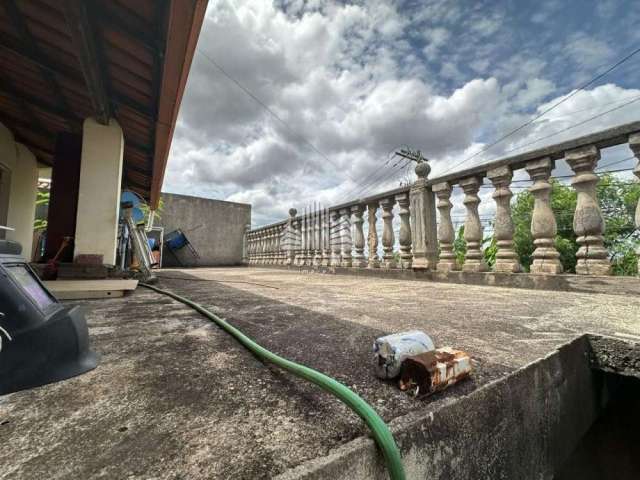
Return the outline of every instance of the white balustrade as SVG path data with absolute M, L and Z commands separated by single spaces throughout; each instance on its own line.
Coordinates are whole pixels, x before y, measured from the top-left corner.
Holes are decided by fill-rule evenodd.
M 430 167 L 423 157 L 417 158 L 416 174 L 418 178 L 410 187 L 400 188 L 326 210 L 319 208 L 307 209 L 300 217 L 293 208 L 287 221 L 254 230 L 248 230 L 243 239 L 243 260 L 250 265 L 276 265 L 357 268 L 392 268 L 437 270 L 444 273 L 461 269 L 466 272 L 484 272 L 488 270 L 483 249 L 483 226 L 479 212 L 481 188 L 493 188 L 491 195 L 496 204 L 492 232 L 497 247 L 493 269 L 497 273 L 519 273 L 523 271 L 514 242 L 515 229 L 511 208 L 513 175 L 516 171 L 525 169 L 532 183 L 528 190 L 533 197 L 530 228 L 534 246 L 530 271 L 536 274 L 559 274 L 563 271 L 559 253 L 556 247 L 557 223 L 551 204 L 551 175 L 557 159 L 564 158 L 574 173 L 571 184 L 578 195 L 573 220 L 573 227 L 578 245 L 576 272 L 581 275 L 607 275 L 611 273 L 610 256 L 604 245 L 605 222 L 596 191 L 599 178 L 595 172 L 600 156 L 600 149 L 627 142 L 637 159 L 634 173 L 640 179 L 640 123 L 636 122 L 554 146 L 523 154 L 471 168 L 457 175 L 450 175 L 428 181 Z M 455 248 L 455 231 L 451 213 L 453 185 L 459 185 L 464 195 L 463 204 L 466 210 L 464 234 L 466 252 L 462 266 L 457 263 Z M 395 236 L 393 227 L 394 207 L 397 202 L 399 219 L 399 252 L 394 252 Z M 635 226 L 640 229 L 640 200 L 635 213 Z M 379 208 L 382 220 L 382 235 L 378 237 L 377 222 Z M 378 256 L 379 240 L 382 244 L 383 257 Z M 492 183 L 482 186 L 485 177 Z M 369 231 L 365 236 L 364 220 Z

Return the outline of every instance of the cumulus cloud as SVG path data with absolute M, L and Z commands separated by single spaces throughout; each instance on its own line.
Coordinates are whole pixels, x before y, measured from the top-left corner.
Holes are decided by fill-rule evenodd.
M 163 189 L 167 191 L 220 198 L 253 204 L 254 225 L 283 218 L 288 208 L 318 201 L 327 205 L 348 199 L 344 197 L 363 192 L 362 180 L 374 177 L 383 166 L 380 182 L 373 182 L 370 193 L 395 186 L 407 173 L 388 153 L 403 146 L 419 148 L 433 160 L 434 175 L 449 168 L 567 94 L 566 80 L 557 74 L 558 55 L 532 55 L 527 43 L 518 49 L 504 50 L 516 36 L 509 10 L 476 6 L 465 11 L 457 4 L 434 0 L 411 6 L 379 0 L 348 4 L 324 0 L 275 2 L 251 0 L 211 0 L 186 90 Z M 579 93 L 542 120 L 468 164 L 480 162 L 548 134 L 638 92 L 612 83 Z M 596 65 L 615 56 L 612 47 L 583 30 L 568 33 L 558 45 L 566 62 L 583 59 L 583 65 Z M 633 118 L 633 112 L 623 110 L 574 132 L 574 136 L 591 127 L 599 128 Z M 248 89 L 273 112 L 273 116 L 222 73 L 221 69 Z

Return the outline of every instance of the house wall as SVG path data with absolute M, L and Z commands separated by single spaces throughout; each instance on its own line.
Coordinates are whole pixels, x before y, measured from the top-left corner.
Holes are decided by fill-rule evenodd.
M 0 122 L 0 225 L 6 226 L 7 222 L 11 184 L 11 172 L 15 167 L 17 152 L 14 141 L 13 134 Z M 6 231 L 0 231 L 0 239 L 5 239 Z
M 15 142 L 13 134 L 4 125 L 0 124 L 0 225 L 11 227 L 14 231 L 0 231 L 0 238 L 15 241 L 21 244 L 24 256 L 29 259 L 33 241 L 33 226 L 37 191 L 38 171 L 38 165 L 35 157 L 31 151 L 23 145 Z
M 34 154 L 24 145 L 16 142 L 15 147 L 17 152 L 15 166 L 11 174 L 11 187 L 7 219 L 7 224 L 16 230 L 6 233 L 7 239 L 16 241 L 22 245 L 24 258 L 30 259 L 32 250 L 35 212 L 36 208 L 38 173 L 38 165 Z
M 163 208 L 160 214 L 161 218 L 156 224 L 165 227 L 165 235 L 176 229 L 181 229 L 201 257 L 196 262 L 185 247 L 176 254 L 183 265 L 200 266 L 236 265 L 242 263 L 243 239 L 246 227 L 251 223 L 251 205 L 182 195 L 162 193 Z M 163 252 L 163 266 L 167 267 L 180 265 L 174 255 L 165 248 Z

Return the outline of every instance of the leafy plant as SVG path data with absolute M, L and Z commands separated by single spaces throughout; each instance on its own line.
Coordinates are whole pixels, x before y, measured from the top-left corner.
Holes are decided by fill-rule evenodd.
M 483 253 L 486 264 L 491 268 L 495 265 L 497 252 L 498 251 L 497 242 L 495 236 L 491 236 L 483 238 Z
M 48 205 L 50 200 L 50 190 L 37 190 L 36 206 Z M 33 227 L 35 231 L 46 230 L 48 225 L 47 219 L 36 218 L 34 221 L 34 225 Z
M 141 209 L 144 215 L 144 223 L 149 226 L 149 222 L 151 211 L 150 206 L 146 203 L 141 203 L 139 208 Z M 162 219 L 161 215 L 164 207 L 163 199 L 161 197 L 158 204 L 158 208 L 155 211 L 154 222 Z
M 463 264 L 467 249 L 466 244 L 464 237 L 464 225 L 459 227 L 456 236 L 453 246 L 453 251 L 456 257 L 456 260 L 459 265 Z

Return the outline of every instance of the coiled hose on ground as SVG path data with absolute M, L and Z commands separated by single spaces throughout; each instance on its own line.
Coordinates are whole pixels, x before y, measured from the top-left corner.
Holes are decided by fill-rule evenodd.
M 194 309 L 215 323 L 238 341 L 249 350 L 264 360 L 269 362 L 317 385 L 338 398 L 362 418 L 369 427 L 378 446 L 382 450 L 389 473 L 392 480 L 405 480 L 405 475 L 399 451 L 394 439 L 387 425 L 371 406 L 349 388 L 332 378 L 317 371 L 279 356 L 268 350 L 257 343 L 220 317 L 197 303 L 170 291 L 161 289 L 152 285 L 143 283 L 139 285 L 170 297 Z

